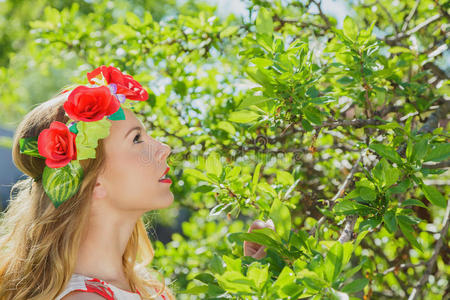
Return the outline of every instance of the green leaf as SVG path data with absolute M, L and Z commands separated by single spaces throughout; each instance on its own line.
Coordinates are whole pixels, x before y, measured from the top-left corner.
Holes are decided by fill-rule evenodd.
M 409 206 L 419 206 L 425 208 L 429 210 L 429 209 L 422 201 L 415 199 L 408 199 L 404 201 L 401 204 L 402 207 Z
M 361 197 L 362 198 L 367 201 L 371 202 L 375 200 L 377 196 L 377 195 L 376 191 L 368 187 L 363 186 L 359 188 L 359 192 Z
M 245 71 L 253 81 L 263 86 L 268 86 L 273 82 L 273 78 L 270 77 L 268 71 L 255 67 L 244 67 Z
M 338 277 L 342 270 L 343 266 L 342 261 L 343 263 L 343 247 L 341 243 L 339 242 L 335 242 L 334 244 L 327 253 L 326 258 L 324 264 L 325 277 L 329 283 L 333 283 Z
M 195 178 L 209 182 L 213 182 L 212 180 L 208 178 L 205 174 L 200 171 L 196 169 L 187 168 L 183 170 L 183 172 L 185 175 L 189 175 Z
M 438 162 L 449 159 L 450 157 L 450 143 L 444 143 L 442 144 L 433 144 L 431 149 L 426 156 L 425 155 L 424 161 L 431 161 Z
M 220 156 L 215 152 L 211 152 L 207 159 L 206 160 L 205 168 L 207 172 L 208 173 L 216 175 L 218 177 L 220 177 L 223 169 L 222 164 L 220 161 Z
M 226 121 L 220 121 L 217 126 L 218 128 L 223 130 L 227 132 L 232 136 L 234 135 L 236 131 L 233 125 L 230 123 Z
M 271 53 L 273 52 L 272 45 L 273 47 L 273 36 L 268 34 L 262 34 L 256 33 L 256 40 L 259 45 L 267 51 Z
M 305 119 L 302 119 L 301 122 L 303 127 L 306 131 L 310 131 L 313 130 L 313 126 Z
M 258 187 L 260 190 L 269 194 L 273 197 L 277 197 L 277 194 L 275 190 L 272 186 L 265 182 L 260 182 L 258 185 Z
M 233 181 L 238 178 L 241 170 L 241 167 L 239 166 L 235 166 L 229 171 L 227 171 L 225 178 L 225 179 L 229 181 Z
M 256 120 L 260 117 L 260 115 L 253 111 L 245 110 L 239 110 L 241 111 L 236 111 L 231 113 L 228 119 L 230 121 L 238 123 L 248 123 L 252 122 Z
M 228 240 L 232 243 L 235 242 L 239 242 L 248 241 L 257 243 L 271 249 L 280 254 L 287 256 L 289 255 L 289 252 L 283 244 L 282 244 L 280 236 L 270 228 L 263 228 L 261 229 L 256 229 L 249 233 L 242 232 L 232 233 L 227 236 Z
M 363 220 L 359 225 L 359 232 L 373 229 L 377 227 L 381 222 L 381 217 L 373 217 Z
M 239 26 L 230 26 L 228 27 L 227 27 L 223 30 L 220 33 L 220 39 L 222 39 L 226 37 L 230 36 L 237 32 L 239 30 Z
M 136 35 L 137 31 L 136 31 L 132 28 L 129 26 L 125 24 L 121 24 L 118 23 L 110 25 L 108 29 L 116 36 L 122 39 L 134 38 Z
M 44 168 L 42 180 L 43 187 L 46 193 L 54 205 L 56 209 L 65 201 L 73 196 L 78 190 L 81 184 L 81 181 L 83 177 L 83 169 L 78 161 L 72 161 L 64 167 L 58 168 L 51 168 L 47 166 Z
M 354 213 L 356 210 L 356 206 L 355 206 L 353 201 L 346 199 L 340 201 L 333 207 L 333 211 L 337 214 L 342 214 L 346 215 Z
M 123 110 L 122 107 L 119 107 L 119 108 L 116 112 L 111 115 L 110 114 L 107 118 L 111 120 L 125 120 L 125 115 Z
M 69 127 L 69 131 L 74 132 L 72 133 L 78 134 L 77 123 L 76 121 L 75 123 L 74 123 Z
M 111 126 L 111 122 L 105 119 L 100 120 L 92 122 L 87 122 L 81 121 L 77 122 L 77 126 L 78 132 L 76 139 L 77 160 L 81 160 L 96 157 L 96 149 L 98 145 L 98 140 L 105 138 L 109 135 L 110 128 Z
M 215 281 L 214 276 L 208 273 L 201 273 L 197 275 L 193 278 L 207 284 L 212 283 Z
M 411 184 L 412 184 L 410 179 L 408 178 L 406 178 L 394 186 L 392 186 L 388 189 L 389 195 L 394 194 L 402 194 L 404 193 L 410 188 Z
M 370 281 L 366 278 L 360 278 L 350 282 L 350 283 L 344 286 L 341 290 L 342 292 L 349 293 L 355 293 L 360 291 L 364 289 L 364 288 L 369 282 Z
M 258 57 L 254 58 L 249 61 L 251 62 L 257 66 L 257 67 L 262 68 L 264 68 L 273 65 L 274 62 L 272 60 L 264 58 Z M 259 97 L 263 97 L 261 96 L 256 96 Z
M 297 273 L 297 277 L 301 279 L 303 284 L 309 288 L 313 290 L 318 291 L 322 290 L 327 284 L 318 274 L 314 272 L 307 269 L 304 269 Z
M 397 220 L 400 228 L 402 232 L 405 237 L 413 247 L 414 247 L 421 252 L 423 252 L 423 248 L 414 235 L 414 231 L 411 226 L 412 225 L 405 222 L 404 216 L 398 216 Z
M 241 271 L 241 266 L 242 262 L 240 258 L 238 258 L 234 259 L 228 256 L 224 255 L 223 254 L 222 258 L 226 265 L 226 269 L 236 271 L 240 273 Z
M 20 153 L 32 156 L 42 158 L 46 158 L 39 154 L 37 140 L 39 139 L 36 137 L 32 137 L 30 138 L 21 138 L 19 141 Z
M 178 291 L 178 293 L 182 294 L 197 295 L 202 294 L 208 292 L 208 285 L 201 285 L 199 286 L 194 286 L 189 288 L 185 290 Z
M 358 33 L 358 29 L 356 24 L 352 18 L 348 16 L 346 16 L 345 20 L 344 18 L 343 29 L 344 35 L 348 38 L 353 41 L 357 41 L 356 40 Z
M 338 83 L 346 85 L 346 84 L 350 84 L 350 83 L 354 82 L 354 78 L 347 76 L 346 76 L 339 78 L 337 81 Z
M 392 167 L 392 166 L 383 156 L 372 171 L 372 174 L 374 177 L 382 187 L 387 188 L 396 183 L 400 175 L 400 170 L 397 168 Z
M 212 191 L 213 189 L 214 191 L 214 187 L 209 185 L 200 185 L 196 187 L 194 191 L 195 192 L 207 193 Z
M 342 261 L 343 267 L 341 268 L 344 268 L 348 262 L 349 262 L 354 249 L 353 242 L 351 241 L 349 241 L 342 244 L 343 248 L 343 257 Z
M 385 213 L 383 217 L 386 228 L 390 233 L 395 233 L 397 230 L 397 221 L 395 215 L 395 210 L 390 209 Z
M 290 231 L 292 222 L 290 213 L 289 208 L 282 203 L 277 197 L 273 202 L 270 210 L 269 217 L 274 222 L 275 230 L 285 241 L 289 240 Z
M 294 177 L 288 172 L 280 170 L 277 170 L 277 183 L 285 185 L 292 185 L 294 182 Z
M 303 109 L 303 113 L 304 113 L 307 120 L 315 124 L 320 125 L 322 124 L 322 119 L 320 110 L 313 106 L 308 106 Z
M 254 284 L 253 280 L 247 278 L 243 276 L 240 272 L 232 271 L 227 271 L 223 274 L 216 274 L 215 276 L 220 286 L 227 291 L 233 293 L 251 293 L 253 292 L 251 288 Z
M 262 103 L 263 104 L 270 100 L 269 98 L 263 96 L 255 95 L 252 95 L 248 96 L 242 100 L 238 107 L 240 109 L 246 108 L 252 105 L 255 105 L 259 107 L 263 107 Z
M 272 287 L 273 289 L 278 291 L 278 295 L 281 297 L 286 297 L 290 295 L 285 295 L 284 293 L 280 293 L 280 289 L 281 290 L 286 286 L 295 282 L 296 277 L 292 269 L 291 270 L 288 266 L 284 266 L 283 270 L 282 270 L 277 279 L 274 283 Z
M 444 196 L 433 186 L 429 186 L 425 184 L 421 184 L 421 188 L 426 198 L 433 204 L 440 207 L 445 208 L 446 208 L 447 201 L 446 200 Z
M 402 164 L 402 160 L 400 156 L 392 147 L 384 145 L 384 144 L 377 143 L 373 143 L 368 147 L 371 149 L 381 156 L 386 158 L 393 162 L 397 163 L 398 164 Z
M 214 254 L 210 262 L 210 266 L 212 271 L 215 273 L 217 273 L 222 274 L 225 270 L 224 263 L 220 257 L 216 254 Z
M 280 273 L 277 279 L 274 283 L 273 286 L 282 287 L 285 285 L 286 285 L 295 281 L 295 275 L 292 269 L 288 268 L 290 267 L 286 265 Z
M 253 262 L 249 267 L 247 273 L 247 278 L 253 280 L 257 290 L 259 290 L 263 287 L 266 282 L 268 278 L 268 271 L 269 265 L 265 265 L 263 266 L 258 262 Z
M 260 169 L 262 165 L 261 161 L 256 167 L 253 175 L 252 184 L 252 194 L 254 194 L 258 183 L 260 171 Z
M 255 22 L 256 26 L 256 32 L 260 34 L 267 34 L 271 35 L 273 32 L 273 22 L 272 17 L 269 11 L 263 7 L 261 7 Z
M 126 19 L 127 23 L 136 28 L 140 27 L 142 24 L 142 23 L 138 16 L 131 12 L 127 11 L 126 14 Z

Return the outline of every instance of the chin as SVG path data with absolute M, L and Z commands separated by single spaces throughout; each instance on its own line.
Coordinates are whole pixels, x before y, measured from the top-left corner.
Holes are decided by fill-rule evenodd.
M 154 203 L 154 209 L 163 209 L 168 207 L 172 204 L 174 200 L 174 196 L 172 192 L 170 190 L 168 193 L 158 199 L 156 203 Z

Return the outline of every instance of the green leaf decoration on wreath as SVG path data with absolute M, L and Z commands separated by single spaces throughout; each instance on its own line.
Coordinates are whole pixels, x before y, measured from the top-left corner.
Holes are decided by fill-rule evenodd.
M 22 154 L 24 154 L 41 158 L 44 158 L 38 153 L 37 137 L 33 137 L 29 138 L 22 138 L 19 140 L 20 152 Z
M 78 134 L 77 123 L 73 123 L 75 124 L 72 124 L 69 128 L 70 131 L 76 134 Z
M 77 156 L 77 160 L 81 160 L 89 158 L 96 158 L 96 149 L 98 144 L 98 140 L 105 138 L 109 135 L 109 131 L 111 124 L 111 122 L 104 118 L 104 119 L 98 121 L 92 122 L 86 122 L 80 121 L 77 123 L 77 127 L 78 133 L 76 137 Z
M 125 120 L 125 115 L 123 110 L 122 107 L 119 107 L 119 108 L 116 112 L 111 115 L 110 114 L 107 118 L 111 120 Z
M 53 203 L 56 209 L 65 201 L 73 196 L 78 190 L 80 186 L 83 175 L 83 169 L 78 161 L 74 160 L 65 166 L 60 168 L 51 168 L 47 166 L 44 168 L 42 180 L 43 187 L 46 193 L 49 197 Z

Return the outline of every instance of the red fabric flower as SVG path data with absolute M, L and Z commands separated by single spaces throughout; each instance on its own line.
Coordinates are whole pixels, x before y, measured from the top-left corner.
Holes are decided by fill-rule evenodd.
M 88 79 L 91 84 L 95 84 L 95 81 L 91 79 L 98 77 L 102 73 L 104 77 L 108 84 L 114 83 L 117 87 L 116 93 L 125 95 L 126 98 L 133 100 L 144 101 L 148 99 L 148 92 L 144 89 L 140 83 L 133 79 L 132 75 L 127 75 L 123 74 L 120 70 L 112 66 L 102 66 L 97 68 L 93 71 L 88 73 L 87 74 Z
M 69 117 L 74 120 L 90 122 L 100 120 L 105 116 L 113 114 L 120 108 L 120 104 L 116 97 L 112 95 L 108 87 L 104 86 L 97 87 L 77 86 L 70 94 L 67 100 L 64 104 L 64 108 Z
M 76 160 L 76 149 L 75 142 L 76 134 L 69 131 L 69 128 L 63 123 L 57 121 L 51 123 L 50 128 L 42 130 L 38 137 L 38 151 L 41 156 L 46 157 L 46 166 L 53 168 L 59 168 L 65 166 L 72 160 Z

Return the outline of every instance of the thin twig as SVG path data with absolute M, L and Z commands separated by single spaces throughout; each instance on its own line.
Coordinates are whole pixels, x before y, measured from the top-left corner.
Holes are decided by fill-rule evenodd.
M 425 27 L 443 17 L 442 16 L 441 14 L 436 14 L 425 21 L 416 26 L 410 30 L 403 32 L 400 33 L 390 37 L 386 37 L 384 40 L 387 44 L 392 45 L 393 45 L 400 40 L 408 37 Z
M 355 163 L 352 168 L 350 173 L 349 173 L 344 181 L 338 191 L 334 196 L 329 202 L 330 209 L 332 209 L 337 199 L 342 196 L 346 188 L 347 188 L 351 181 L 358 168 L 359 164 L 361 161 L 363 156 L 367 150 L 367 148 L 362 151 L 362 152 L 360 156 Z M 316 224 L 310 231 L 310 235 L 315 235 L 315 233 L 325 221 L 326 217 L 322 216 Z
M 402 27 L 401 31 L 404 32 L 408 27 L 409 23 L 413 17 L 416 12 L 420 2 L 420 0 L 416 0 L 414 7 L 412 9 L 405 20 L 405 21 Z
M 311 2 L 312 2 L 317 6 L 319 13 L 319 14 L 323 20 L 324 20 L 327 25 L 327 28 L 331 28 L 331 24 L 328 18 L 323 12 L 321 6 L 321 2 L 322 1 L 318 2 L 315 0 L 311 0 Z
M 401 264 L 397 266 L 392 267 L 388 269 L 387 269 L 382 273 L 383 275 L 384 276 L 391 272 L 397 271 L 402 269 L 413 268 L 426 264 L 427 263 L 423 261 L 416 264 L 409 263 Z
M 390 21 L 393 25 L 397 34 L 399 31 L 399 29 L 397 25 L 397 22 L 394 21 L 391 14 L 389 12 L 382 4 L 379 0 L 376 0 L 376 4 L 378 4 L 388 17 Z

